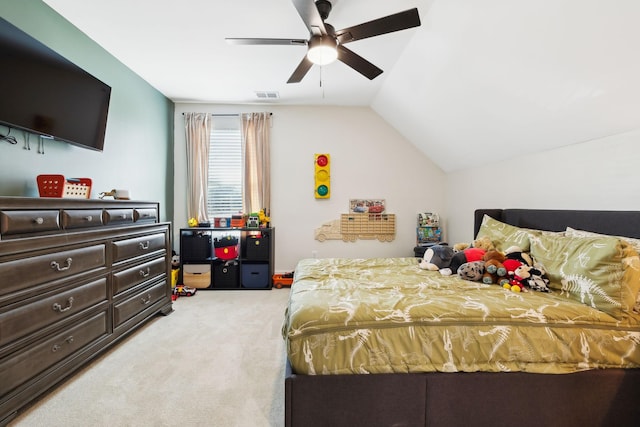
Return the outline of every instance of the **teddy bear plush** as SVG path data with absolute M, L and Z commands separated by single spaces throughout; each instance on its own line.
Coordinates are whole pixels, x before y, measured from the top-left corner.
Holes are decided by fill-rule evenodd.
M 486 284 L 495 284 L 502 285 L 510 280 L 506 277 L 507 271 L 503 263 L 505 260 L 505 256 L 501 252 L 494 250 L 485 253 L 483 258 L 485 271 L 482 277 L 482 282 Z
M 495 250 L 493 243 L 489 237 L 484 236 L 474 240 L 471 244 L 465 243 L 456 243 L 453 248 L 458 251 L 461 251 L 468 248 L 478 248 L 483 249 L 487 251 Z

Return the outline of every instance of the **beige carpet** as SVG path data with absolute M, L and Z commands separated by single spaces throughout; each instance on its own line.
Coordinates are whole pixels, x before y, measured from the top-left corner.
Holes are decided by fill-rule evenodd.
M 199 291 L 194 297 L 180 297 L 174 304 L 174 311 L 170 316 L 156 318 L 98 359 L 14 420 L 10 427 L 45 426 L 208 426 L 239 427 L 282 426 L 284 422 L 284 343 L 279 332 L 290 290 L 286 289 L 235 291 Z

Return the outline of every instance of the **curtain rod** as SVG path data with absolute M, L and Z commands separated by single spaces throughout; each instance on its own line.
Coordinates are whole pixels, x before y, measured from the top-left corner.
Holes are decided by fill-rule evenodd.
M 230 117 L 239 116 L 243 114 L 249 114 L 251 113 L 246 113 L 228 114 L 218 114 L 212 113 L 209 115 L 213 116 L 226 117 Z M 268 114 L 271 116 L 274 114 L 270 112 Z M 182 113 L 183 116 L 186 113 Z

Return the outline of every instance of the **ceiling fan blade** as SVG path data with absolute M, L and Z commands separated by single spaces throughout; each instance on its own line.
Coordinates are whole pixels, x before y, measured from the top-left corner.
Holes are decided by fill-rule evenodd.
M 383 72 L 381 69 L 342 45 L 338 45 L 337 49 L 338 51 L 338 59 L 347 65 L 371 80 L 372 80 Z
M 312 67 L 313 63 L 308 59 L 306 55 L 305 55 L 302 60 L 289 79 L 286 83 L 299 83 L 304 77 L 310 69 Z
M 337 31 L 336 34 L 338 41 L 342 44 L 371 37 L 420 26 L 421 24 L 417 8 L 408 10 L 364 23 Z
M 324 23 L 316 5 L 313 0 L 293 0 L 294 6 L 312 35 L 326 35 L 327 33 Z
M 287 39 L 265 38 L 225 38 L 227 43 L 239 45 L 307 45 L 307 40 L 301 39 Z

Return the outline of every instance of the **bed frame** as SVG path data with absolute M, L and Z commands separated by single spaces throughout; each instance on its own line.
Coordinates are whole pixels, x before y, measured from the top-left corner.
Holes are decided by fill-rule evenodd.
M 285 376 L 285 423 L 286 427 L 343 426 L 424 426 L 435 427 L 474 426 L 546 427 L 623 426 L 640 425 L 640 369 L 625 370 L 621 369 L 595 370 L 559 375 L 520 373 L 438 373 L 347 375 L 299 375 L 293 372 L 287 360 Z M 475 236 L 485 213 L 500 221 L 521 227 L 555 231 L 563 230 L 568 227 L 607 234 L 640 238 L 640 212 L 626 211 L 531 210 L 523 209 L 482 209 L 475 212 Z

